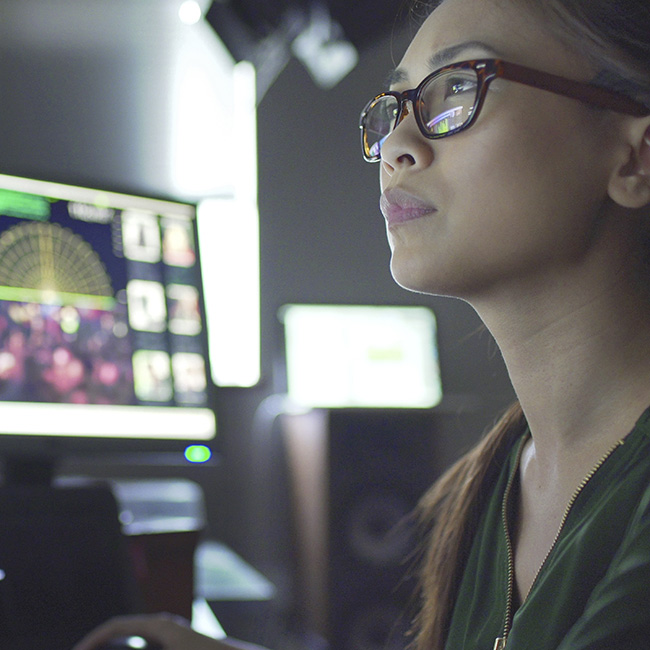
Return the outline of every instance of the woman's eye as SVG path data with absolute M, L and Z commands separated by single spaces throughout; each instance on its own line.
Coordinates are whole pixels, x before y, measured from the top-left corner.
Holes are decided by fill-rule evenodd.
M 449 79 L 446 85 L 446 96 L 448 97 L 470 92 L 475 92 L 476 84 L 475 80 L 464 78 Z

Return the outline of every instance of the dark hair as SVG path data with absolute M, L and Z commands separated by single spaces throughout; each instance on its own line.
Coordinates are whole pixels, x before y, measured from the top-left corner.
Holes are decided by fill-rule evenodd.
M 420 608 L 414 622 L 415 643 L 419 650 L 443 650 L 453 607 L 467 557 L 489 485 L 496 477 L 514 443 L 525 432 L 526 422 L 519 404 L 515 403 L 476 447 L 454 464 L 432 487 L 420 501 L 418 511 L 424 542 L 421 551 L 420 583 L 421 595 Z
M 414 623 L 414 644 L 417 650 L 443 650 L 461 578 L 486 495 L 490 493 L 490 487 L 514 443 L 525 432 L 526 424 L 521 407 L 516 402 L 474 449 L 464 456 L 444 474 L 421 500 L 418 513 L 424 535 L 420 573 L 420 608 Z M 650 1 L 644 0 L 507 0 L 513 4 L 538 13 L 561 42 L 587 56 L 598 74 L 593 82 L 631 95 L 650 106 Z M 415 0 L 412 5 L 414 18 L 421 20 L 445 0 L 426 2 Z
M 602 85 L 635 97 L 650 106 L 650 4 L 645 0 L 541 0 L 520 0 L 523 5 L 539 12 L 545 17 L 551 29 L 561 41 L 577 49 L 591 61 L 598 73 L 596 82 Z

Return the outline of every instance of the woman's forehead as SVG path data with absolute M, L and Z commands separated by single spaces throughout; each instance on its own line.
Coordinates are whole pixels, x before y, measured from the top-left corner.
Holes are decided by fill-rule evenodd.
M 457 61 L 478 57 L 495 57 L 569 76 L 580 78 L 585 64 L 553 35 L 551 28 L 537 12 L 510 0 L 444 0 L 422 24 L 397 68 L 408 77 L 408 83 L 416 83 L 433 69 Z
M 451 63 L 472 58 L 505 58 L 502 53 L 486 43 L 475 40 L 471 40 L 457 43 L 440 49 L 433 49 L 430 55 L 424 59 L 420 57 L 417 58 L 418 65 L 424 63 L 425 67 L 424 72 L 428 74 Z M 400 66 L 388 75 L 388 85 L 393 86 L 402 83 L 408 84 L 410 80 L 409 68 Z

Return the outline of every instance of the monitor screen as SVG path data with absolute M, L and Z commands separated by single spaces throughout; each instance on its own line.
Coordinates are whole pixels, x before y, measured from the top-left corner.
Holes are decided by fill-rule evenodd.
M 30 439 L 92 439 L 144 441 L 207 441 L 216 435 L 216 419 L 211 403 L 201 275 L 196 236 L 195 205 L 18 177 L 0 175 L 0 454 L 9 439 L 18 450 Z
M 285 306 L 281 313 L 285 334 L 288 394 L 291 401 L 300 406 L 329 408 L 431 408 L 441 401 L 442 393 L 436 336 L 436 320 L 434 314 L 429 308 L 418 306 L 337 305 L 321 305 L 295 304 Z

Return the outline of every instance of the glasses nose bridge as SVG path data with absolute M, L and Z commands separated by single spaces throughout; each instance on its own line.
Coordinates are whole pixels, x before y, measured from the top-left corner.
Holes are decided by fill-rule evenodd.
M 398 94 L 397 98 L 398 102 L 398 110 L 394 126 L 395 129 L 411 111 L 415 114 L 417 98 L 417 89 L 409 89 L 411 90 L 406 90 Z M 411 109 L 408 109 L 407 102 L 411 104 Z

